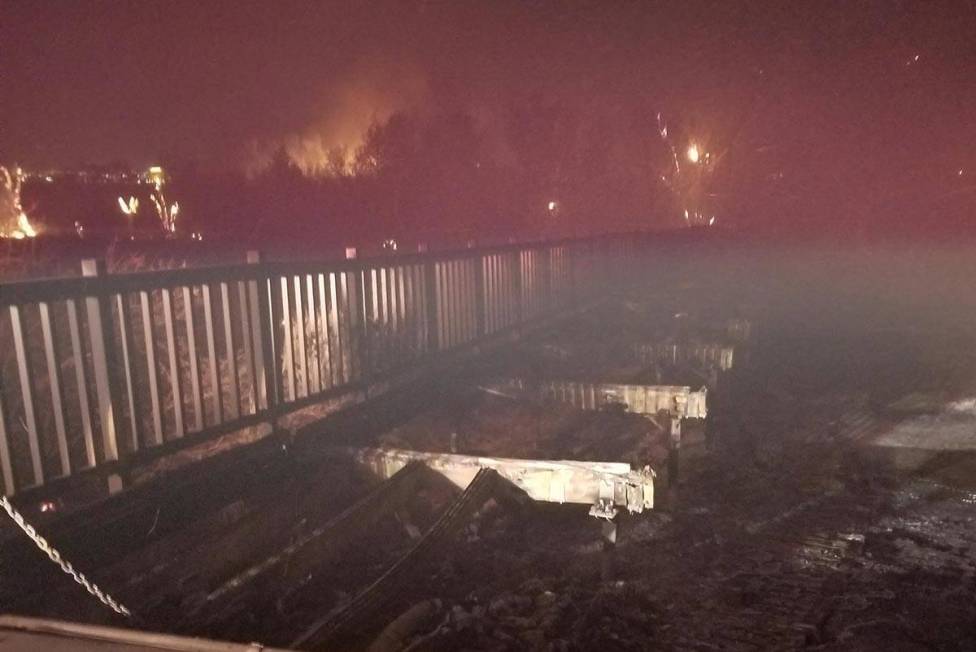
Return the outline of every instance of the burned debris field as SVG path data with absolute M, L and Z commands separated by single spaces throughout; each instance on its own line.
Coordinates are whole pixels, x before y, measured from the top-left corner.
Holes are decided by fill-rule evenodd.
M 430 378 L 401 385 L 356 405 L 143 481 L 114 496 L 87 505 L 59 502 L 51 514 L 25 501 L 21 506 L 62 554 L 137 615 L 137 623 L 112 616 L 11 527 L 2 530 L 0 599 L 6 612 L 287 648 L 409 650 L 468 649 L 970 649 L 976 642 L 976 481 L 976 377 L 966 291 L 951 285 L 966 257 L 941 251 L 924 279 L 905 276 L 901 252 L 867 264 L 845 255 L 807 255 L 782 278 L 768 272 L 774 265 L 741 254 L 661 262 L 654 278 L 608 289 L 599 300 L 449 365 Z

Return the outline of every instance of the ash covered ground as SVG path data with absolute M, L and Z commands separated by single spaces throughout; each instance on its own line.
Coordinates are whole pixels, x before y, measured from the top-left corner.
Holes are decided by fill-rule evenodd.
M 147 491 L 136 503 L 92 508 L 95 522 L 134 524 L 131 540 L 96 547 L 68 527 L 57 539 L 107 588 L 143 615 L 150 629 L 285 646 L 344 608 L 414 548 L 460 491 L 430 474 L 417 479 L 392 507 L 379 504 L 367 521 L 323 529 L 377 488 L 378 480 L 327 453 L 334 448 L 369 446 L 535 459 L 572 459 L 650 464 L 658 473 L 656 506 L 643 514 L 620 515 L 616 546 L 610 551 L 585 506 L 514 503 L 492 497 L 470 515 L 456 534 L 434 548 L 362 626 L 332 641 L 328 648 L 440 650 L 736 649 L 963 650 L 976 648 L 976 374 L 973 291 L 965 280 L 972 265 L 965 251 L 890 251 L 873 257 L 822 252 L 758 259 L 740 252 L 696 260 L 669 260 L 589 310 L 466 365 L 444 382 L 416 388 L 366 411 L 311 427 L 272 454 L 210 467 L 167 493 Z M 667 477 L 668 435 L 665 424 L 615 407 L 589 412 L 552 401 L 506 397 L 483 390 L 493 379 L 510 376 L 601 382 L 700 385 L 711 379 L 691 364 L 650 364 L 634 359 L 634 343 L 662 341 L 721 341 L 735 347 L 735 363 L 709 391 L 709 420 L 685 427 L 679 478 Z M 56 574 L 4 601 L 10 611 L 112 623 L 72 584 Z M 753 328 L 744 342 L 730 336 L 726 324 L 732 319 L 747 319 Z M 37 560 L 5 539 L 5 562 Z

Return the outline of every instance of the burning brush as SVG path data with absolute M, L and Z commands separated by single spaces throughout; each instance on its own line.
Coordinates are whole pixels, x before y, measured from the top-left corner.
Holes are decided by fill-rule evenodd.
M 150 198 L 155 206 L 156 212 L 164 231 L 168 235 L 175 234 L 176 230 L 176 222 L 179 212 L 179 206 L 178 202 L 168 203 L 163 190 L 165 183 L 165 175 L 161 167 L 155 166 L 149 169 L 148 178 L 153 185 L 153 189 L 150 194 Z
M 22 171 L 19 167 L 15 167 L 12 172 L 7 168 L 0 165 L 0 238 L 9 238 L 16 239 L 35 238 L 38 234 L 38 230 L 31 223 L 21 203 L 21 193 L 24 176 Z

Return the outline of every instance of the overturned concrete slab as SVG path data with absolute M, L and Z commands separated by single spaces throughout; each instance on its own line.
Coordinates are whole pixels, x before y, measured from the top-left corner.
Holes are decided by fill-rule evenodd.
M 609 518 L 615 516 L 617 507 L 624 507 L 631 513 L 639 513 L 654 506 L 654 473 L 648 468 L 636 471 L 628 464 L 605 462 L 530 460 L 412 451 L 407 450 L 354 449 L 346 451 L 381 478 L 389 478 L 412 462 L 419 462 L 442 474 L 459 487 L 466 488 L 482 468 L 493 469 L 536 501 L 591 505 L 591 515 Z
M 634 350 L 635 355 L 642 363 L 649 364 L 665 363 L 674 365 L 683 364 L 689 364 L 704 370 L 728 371 L 733 368 L 734 347 L 717 343 L 687 342 L 683 343 L 669 341 L 656 343 L 640 343 L 635 345 Z
M 539 398 L 569 403 L 582 410 L 599 410 L 621 405 L 628 411 L 636 414 L 655 415 L 663 412 L 677 418 L 705 419 L 707 415 L 707 388 L 693 390 L 688 386 L 616 384 L 567 381 L 544 381 L 534 382 L 521 379 L 509 379 L 485 387 L 498 393 L 513 392 L 519 394 L 534 394 Z

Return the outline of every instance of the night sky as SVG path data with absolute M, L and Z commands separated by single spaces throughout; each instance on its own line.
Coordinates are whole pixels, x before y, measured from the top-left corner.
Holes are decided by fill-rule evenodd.
M 358 147 L 368 126 L 399 111 L 415 114 L 458 109 L 472 115 L 500 162 L 511 157 L 513 135 L 506 111 L 556 103 L 587 117 L 591 129 L 623 132 L 630 141 L 660 150 L 656 114 L 661 113 L 677 139 L 693 139 L 726 156 L 715 188 L 748 188 L 757 201 L 769 196 L 852 215 L 890 211 L 970 197 L 976 161 L 976 4 L 969 2 L 538 3 L 508 2 L 457 3 L 167 2 L 46 2 L 6 0 L 0 10 L 0 162 L 43 168 L 123 161 L 135 168 L 158 162 L 250 171 L 266 167 L 276 149 L 284 145 L 297 164 L 313 167 L 332 146 Z M 624 164 L 640 165 L 641 147 L 628 147 L 619 154 Z

